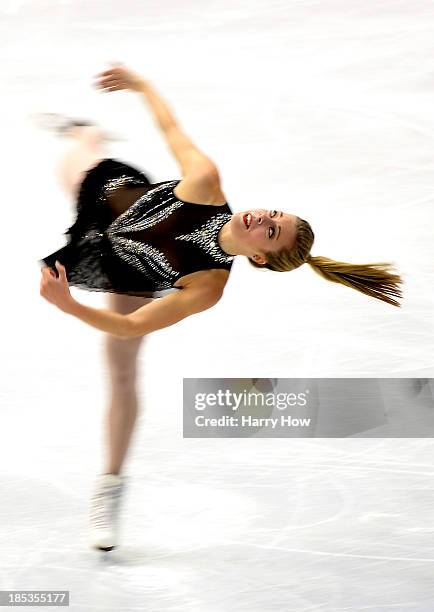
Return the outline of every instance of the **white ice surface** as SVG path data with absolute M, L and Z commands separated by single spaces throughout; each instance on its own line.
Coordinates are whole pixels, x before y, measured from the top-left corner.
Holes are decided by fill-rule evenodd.
M 431 439 L 182 440 L 182 377 L 434 377 L 433 281 L 434 161 L 434 7 L 432 2 L 340 0 L 161 1 L 3 0 L 0 6 L 2 177 L 1 241 L 2 308 L 0 447 L 0 589 L 70 589 L 73 611 L 132 610 L 191 612 L 344 612 L 431 612 L 434 608 L 433 444 Z M 40 271 L 36 260 L 64 245 L 62 234 L 73 219 L 73 209 L 55 180 L 54 165 L 65 145 L 35 130 L 26 117 L 33 112 L 65 112 L 94 119 L 129 139 L 112 147 L 108 154 L 139 166 L 158 181 L 180 177 L 179 171 L 145 106 L 131 93 L 102 94 L 91 88 L 92 76 L 116 58 L 147 76 L 172 107 L 185 130 L 219 166 L 225 194 L 234 211 L 266 206 L 277 207 L 309 220 L 317 236 L 311 253 L 352 262 L 393 261 L 406 280 L 401 310 L 320 278 L 306 265 L 290 274 L 262 273 L 237 258 L 223 298 L 216 307 L 148 337 L 140 354 L 140 417 L 125 471 L 130 480 L 122 516 L 122 547 L 105 566 L 86 545 L 87 504 L 94 479 L 103 466 L 103 421 L 107 400 L 107 368 L 102 358 L 103 334 L 58 311 L 39 296 Z M 75 297 L 90 305 L 105 308 L 105 295 L 73 290 Z

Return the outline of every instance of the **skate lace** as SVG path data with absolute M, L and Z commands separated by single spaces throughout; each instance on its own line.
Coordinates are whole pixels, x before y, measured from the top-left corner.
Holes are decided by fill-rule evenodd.
M 101 528 L 108 528 L 117 517 L 117 511 L 119 507 L 119 503 L 121 490 L 121 485 L 116 485 L 109 488 L 96 491 L 92 499 L 90 517 L 91 522 L 94 527 Z

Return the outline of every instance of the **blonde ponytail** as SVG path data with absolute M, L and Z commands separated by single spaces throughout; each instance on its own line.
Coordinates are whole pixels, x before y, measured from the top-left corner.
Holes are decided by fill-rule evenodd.
M 297 268 L 304 263 L 308 263 L 318 275 L 329 281 L 345 285 L 360 292 L 400 308 L 400 303 L 394 298 L 402 298 L 401 285 L 403 281 L 399 275 L 393 272 L 393 265 L 389 263 L 379 263 L 355 264 L 337 261 L 321 256 L 311 256 L 310 250 L 314 241 L 314 234 L 309 223 L 303 219 L 297 217 L 297 232 L 295 245 L 290 249 L 283 248 L 279 251 L 265 253 L 266 263 L 261 265 L 249 259 L 250 263 L 256 267 L 263 267 L 280 272 L 289 271 Z
M 324 257 L 318 256 L 308 258 L 308 262 L 315 272 L 327 280 L 348 286 L 365 294 L 388 303 L 394 306 L 400 307 L 400 303 L 395 298 L 402 298 L 402 293 L 399 287 L 402 281 L 399 275 L 392 272 L 393 268 L 392 264 L 383 262 L 381 263 L 355 264 L 337 261 Z

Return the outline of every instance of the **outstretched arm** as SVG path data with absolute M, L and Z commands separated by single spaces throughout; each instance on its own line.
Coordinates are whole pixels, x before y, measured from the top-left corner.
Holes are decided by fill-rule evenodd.
M 102 331 L 124 338 L 138 337 L 172 325 L 191 315 L 207 309 L 215 305 L 222 295 L 222 289 L 213 286 L 209 287 L 194 285 L 189 285 L 162 298 L 156 299 L 133 312 L 125 315 L 108 310 L 91 307 L 80 303 L 73 298 L 70 293 L 64 266 L 56 261 L 56 267 L 59 273 L 59 277 L 49 268 L 42 268 L 40 295 L 63 311 Z
M 209 174 L 214 175 L 218 174 L 216 165 L 199 149 L 181 129 L 176 118 L 167 104 L 151 85 L 149 81 L 119 63 L 113 63 L 112 67 L 97 75 L 96 87 L 107 92 L 127 89 L 139 93 L 149 107 L 172 152 L 180 166 L 183 176 L 203 174 Z

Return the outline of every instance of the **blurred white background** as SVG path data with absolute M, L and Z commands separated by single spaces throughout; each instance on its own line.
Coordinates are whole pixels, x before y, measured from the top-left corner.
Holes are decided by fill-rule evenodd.
M 433 377 L 434 244 L 434 8 L 432 2 L 338 0 L 157 1 L 3 0 L 0 9 L 2 187 L 1 232 L 2 280 L 0 530 L 2 538 L 0 588 L 70 589 L 72 610 L 163 610 L 220 612 L 278 610 L 335 612 L 354 610 L 432 611 L 433 523 L 433 445 L 430 439 L 182 440 L 182 377 Z M 91 87 L 93 76 L 113 60 L 122 61 L 148 78 L 173 109 L 184 130 L 219 166 L 225 193 L 233 210 L 275 206 L 309 220 L 317 237 L 311 253 L 354 263 L 392 261 L 405 279 L 404 300 L 400 309 L 321 279 L 307 265 L 287 274 L 258 271 L 237 257 L 224 297 L 216 307 L 148 337 L 140 355 L 141 415 L 125 471 L 132 478 L 123 515 L 123 549 L 103 568 L 86 545 L 87 501 L 94 477 L 102 467 L 107 372 L 102 356 L 102 333 L 59 311 L 39 296 L 40 271 L 37 261 L 65 244 L 62 234 L 75 218 L 72 206 L 57 184 L 53 167 L 67 144 L 35 129 L 27 117 L 33 112 L 60 112 L 92 119 L 128 138 L 111 146 L 107 154 L 141 167 L 155 182 L 182 176 L 144 103 L 133 93 L 102 94 Z M 105 308 L 105 295 L 72 289 L 76 298 L 90 305 Z

